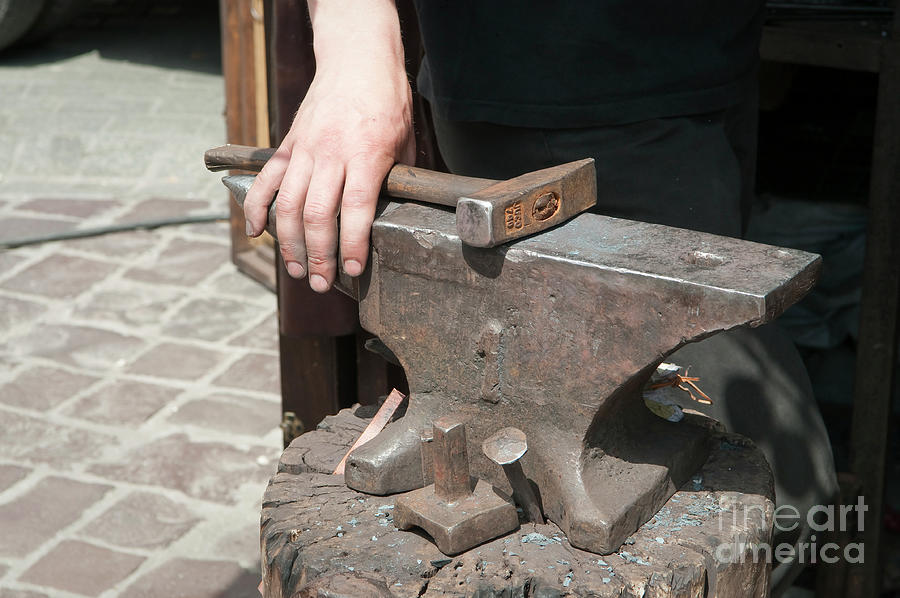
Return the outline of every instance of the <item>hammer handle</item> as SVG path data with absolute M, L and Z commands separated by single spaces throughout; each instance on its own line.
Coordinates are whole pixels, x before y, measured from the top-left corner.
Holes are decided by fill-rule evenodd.
M 395 163 L 389 172 L 381 189 L 387 196 L 446 206 L 455 207 L 460 197 L 473 194 L 494 184 L 495 180 L 454 175 Z M 233 170 L 260 171 L 276 150 L 272 148 L 262 148 L 230 144 L 209 150 L 205 154 L 205 164 L 210 171 Z

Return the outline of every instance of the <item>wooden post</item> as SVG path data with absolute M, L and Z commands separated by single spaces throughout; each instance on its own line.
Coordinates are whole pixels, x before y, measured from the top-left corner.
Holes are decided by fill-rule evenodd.
M 270 142 L 268 107 L 268 100 L 265 27 L 263 0 L 251 0 L 250 14 L 252 19 L 252 33 L 254 88 L 255 128 L 256 132 L 255 138 L 257 146 L 268 146 Z
M 880 594 L 882 567 L 881 535 L 883 524 L 884 482 L 895 365 L 897 360 L 898 322 L 898 305 L 900 301 L 900 210 L 900 61 L 900 41 L 895 38 L 883 43 L 870 189 L 867 236 L 853 409 L 851 448 L 851 465 L 861 485 L 868 507 L 862 539 L 865 543 L 865 562 L 851 568 L 847 589 L 847 596 L 876 597 Z M 895 12 L 893 32 L 900 33 L 900 12 Z
M 229 143 L 269 146 L 270 142 L 269 134 L 267 81 L 263 0 L 220 0 L 220 11 L 222 54 L 226 101 L 225 111 L 226 127 L 226 138 Z M 243 213 L 229 198 L 232 248 L 232 260 L 241 271 L 270 288 L 275 290 L 274 247 L 271 237 L 264 235 L 256 240 L 246 237 Z

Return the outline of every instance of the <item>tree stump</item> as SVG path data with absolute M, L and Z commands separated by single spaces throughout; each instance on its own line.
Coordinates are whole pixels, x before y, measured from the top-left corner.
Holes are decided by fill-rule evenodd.
M 557 525 L 525 523 L 516 531 L 451 558 L 441 554 L 425 534 L 399 530 L 391 523 L 395 497 L 364 495 L 345 486 L 343 477 L 329 474 L 369 421 L 346 409 L 324 420 L 317 429 L 298 438 L 285 450 L 263 498 L 261 522 L 264 598 L 331 597 L 430 597 L 435 596 L 524 597 L 589 596 L 700 597 L 704 596 L 735 597 L 768 596 L 769 566 L 758 546 L 770 544 L 774 509 L 772 476 L 763 454 L 747 439 L 718 431 L 712 435 L 710 456 L 705 466 L 615 553 L 602 556 L 571 547 Z

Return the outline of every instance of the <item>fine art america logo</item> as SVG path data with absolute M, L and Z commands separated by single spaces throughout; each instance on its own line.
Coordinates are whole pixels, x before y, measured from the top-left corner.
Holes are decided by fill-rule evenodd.
M 805 522 L 798 509 L 791 505 L 782 505 L 774 510 L 774 529 L 776 533 L 797 531 L 804 523 L 811 532 L 804 541 L 794 543 L 786 542 L 773 545 L 767 543 L 743 542 L 723 543 L 716 547 L 716 558 L 723 562 L 738 563 L 751 562 L 786 563 L 797 562 L 807 564 L 823 563 L 832 564 L 842 559 L 848 563 L 864 563 L 864 543 L 847 543 L 844 547 L 834 542 L 821 542 L 816 534 L 851 531 L 862 532 L 864 528 L 864 515 L 868 508 L 862 496 L 855 505 L 815 505 L 806 513 Z M 732 525 L 739 526 L 744 523 L 748 529 L 756 522 L 766 521 L 762 507 L 748 507 L 743 511 L 732 511 Z M 720 520 L 720 530 L 724 525 L 727 517 Z

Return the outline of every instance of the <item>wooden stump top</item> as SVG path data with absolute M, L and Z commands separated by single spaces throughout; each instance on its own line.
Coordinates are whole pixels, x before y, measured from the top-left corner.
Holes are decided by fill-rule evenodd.
M 750 597 L 768 595 L 769 566 L 763 558 L 754 560 L 753 544 L 770 543 L 774 509 L 772 477 L 762 453 L 750 442 L 737 435 L 716 433 L 706 465 L 613 555 L 597 555 L 570 546 L 557 525 L 523 523 L 519 530 L 451 558 L 441 554 L 425 534 L 399 530 L 393 524 L 394 497 L 361 494 L 345 486 L 343 476 L 329 475 L 368 422 L 347 409 L 324 420 L 318 429 L 297 438 L 285 452 L 263 498 L 261 536 L 265 598 L 323 597 L 540 596 Z

